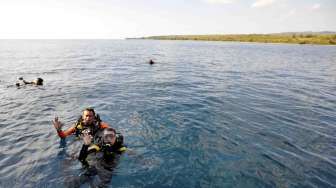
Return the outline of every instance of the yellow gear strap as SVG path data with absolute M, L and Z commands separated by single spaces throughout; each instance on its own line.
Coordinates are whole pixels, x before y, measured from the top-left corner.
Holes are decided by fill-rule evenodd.
M 122 152 L 126 151 L 128 149 L 124 146 L 120 148 L 119 151 Z
M 94 144 L 91 144 L 88 149 L 88 151 L 93 150 L 91 149 L 95 149 L 97 153 L 99 150 L 100 152 L 100 147 Z

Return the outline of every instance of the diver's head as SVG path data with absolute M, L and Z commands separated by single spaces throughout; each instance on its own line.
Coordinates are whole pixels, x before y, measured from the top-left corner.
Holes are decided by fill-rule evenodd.
M 102 151 L 104 151 L 104 156 L 109 158 L 109 156 L 115 156 L 112 154 L 120 152 L 119 150 L 122 146 L 123 142 L 123 136 L 115 131 L 113 128 L 106 128 L 103 130 L 102 145 Z
M 35 83 L 37 84 L 35 85 L 43 85 L 43 79 L 41 78 L 37 78 Z
M 116 131 L 112 128 L 105 128 L 103 132 L 103 144 L 105 145 L 109 145 L 111 146 L 115 144 L 116 140 Z
M 38 85 L 43 85 L 43 79 L 42 78 L 38 78 L 34 80 L 33 79 L 33 84 Z
M 83 120 L 84 125 L 89 125 L 94 124 L 95 120 L 95 112 L 93 108 L 86 108 L 83 112 L 82 118 Z

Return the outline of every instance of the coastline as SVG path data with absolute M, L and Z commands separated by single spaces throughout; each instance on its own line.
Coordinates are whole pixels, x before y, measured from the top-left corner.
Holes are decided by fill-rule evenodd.
M 332 33 L 333 34 L 305 33 L 287 33 L 285 34 L 247 34 L 213 35 L 174 35 L 158 36 L 154 36 L 135 38 L 126 38 L 129 39 L 142 39 L 147 40 L 145 39 L 158 40 L 185 40 L 206 41 L 210 41 L 245 42 L 269 43 L 280 43 L 299 44 L 303 44 L 326 45 L 336 45 L 336 34 Z

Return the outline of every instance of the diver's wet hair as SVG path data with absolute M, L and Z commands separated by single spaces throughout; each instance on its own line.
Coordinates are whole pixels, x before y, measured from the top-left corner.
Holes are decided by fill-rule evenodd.
M 94 108 L 88 107 L 87 109 L 86 107 L 83 111 L 83 112 L 86 111 L 92 112 L 95 117 L 96 112 L 95 114 Z
M 103 132 L 105 136 L 106 135 L 116 135 L 116 133 L 115 129 L 108 127 L 109 128 L 105 128 Z
M 37 82 L 36 85 L 43 85 L 43 79 L 41 78 L 37 78 Z

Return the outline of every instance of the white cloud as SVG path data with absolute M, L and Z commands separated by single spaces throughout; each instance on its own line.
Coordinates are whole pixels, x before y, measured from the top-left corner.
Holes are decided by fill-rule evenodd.
M 255 1 L 252 5 L 252 7 L 255 7 L 256 8 L 268 6 L 274 3 L 276 1 L 274 0 L 259 0 Z
M 235 0 L 203 0 L 204 2 L 212 4 L 231 4 L 235 2 Z
M 311 7 L 311 10 L 315 10 L 320 9 L 321 5 L 317 3 L 315 4 Z

